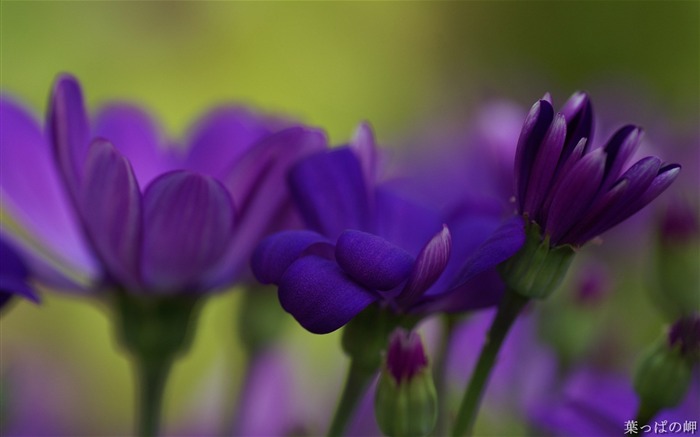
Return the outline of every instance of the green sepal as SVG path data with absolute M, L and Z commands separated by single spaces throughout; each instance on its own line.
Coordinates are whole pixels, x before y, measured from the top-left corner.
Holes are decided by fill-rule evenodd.
M 536 299 L 544 299 L 551 295 L 562 283 L 575 254 L 574 248 L 569 245 L 563 245 L 551 247 L 549 237 L 542 239 L 540 227 L 534 223 L 530 223 L 526 229 L 526 240 L 519 252 L 499 266 L 499 272 L 507 287 L 525 297 Z
M 420 437 L 430 435 L 436 425 L 438 410 L 437 394 L 430 366 L 424 368 L 408 380 L 397 382 L 385 366 L 382 370 L 376 390 L 374 407 L 377 423 L 384 434 L 391 437 Z
M 201 295 L 169 295 L 165 296 L 143 295 L 137 295 L 118 290 L 111 293 L 113 308 L 116 318 L 117 341 L 132 355 L 146 361 L 162 361 L 171 360 L 186 352 L 190 347 L 194 334 L 194 328 L 201 304 Z
M 649 348 L 639 360 L 634 373 L 634 388 L 640 399 L 640 403 L 648 409 L 655 411 L 676 406 L 682 401 L 690 385 L 692 374 L 692 364 L 682 354 L 679 346 L 674 347 L 668 346 L 665 336 Z
M 419 318 L 395 313 L 376 304 L 368 307 L 350 321 L 343 329 L 342 342 L 343 351 L 351 358 L 354 365 L 366 372 L 376 372 L 381 365 L 382 355 L 386 348 L 390 333 L 397 327 L 412 328 L 418 322 Z

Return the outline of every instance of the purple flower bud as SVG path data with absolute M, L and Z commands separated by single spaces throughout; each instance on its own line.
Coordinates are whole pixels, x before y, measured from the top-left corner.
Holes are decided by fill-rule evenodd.
M 677 164 L 665 164 L 657 158 L 650 157 L 640 160 L 623 173 L 627 163 L 641 142 L 642 130 L 630 124 L 617 131 L 602 148 L 592 148 L 593 113 L 588 95 L 576 92 L 565 104 L 560 113 L 555 113 L 550 101 L 544 98 L 534 104 L 523 125 L 515 157 L 516 193 L 519 213 L 538 224 L 553 245 L 566 245 L 579 246 L 630 217 L 663 192 L 676 178 L 681 169 Z
M 661 220 L 660 229 L 661 242 L 672 244 L 678 242 L 683 242 L 696 239 L 700 236 L 700 225 L 697 210 L 692 208 L 686 203 L 679 201 L 674 201 L 667 207 Z
M 577 277 L 574 297 L 578 303 L 595 305 L 600 302 L 612 290 L 610 275 L 603 265 L 597 264 L 591 264 L 584 267 Z
M 682 355 L 691 359 L 697 359 L 700 355 L 700 316 L 694 315 L 682 318 L 673 324 L 668 334 L 668 342 L 671 347 L 679 347 Z
M 399 383 L 411 380 L 413 376 L 428 366 L 428 361 L 419 335 L 412 331 L 408 331 L 398 328 L 392 334 L 389 343 L 386 359 L 386 366 L 393 378 Z

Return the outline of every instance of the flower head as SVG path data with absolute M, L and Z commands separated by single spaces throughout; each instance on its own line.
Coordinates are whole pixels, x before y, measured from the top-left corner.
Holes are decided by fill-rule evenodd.
M 575 93 L 556 115 L 550 98 L 546 96 L 534 104 L 524 123 L 518 143 L 515 161 L 517 212 L 538 224 L 553 245 L 581 246 L 589 240 L 625 220 L 645 206 L 665 190 L 679 174 L 679 164 L 665 164 L 657 157 L 645 157 L 622 172 L 641 142 L 642 129 L 629 125 L 619 129 L 602 148 L 592 148 L 593 112 L 588 96 L 582 93 Z
M 188 147 L 170 147 L 151 118 L 138 108 L 123 104 L 108 105 L 92 119 L 87 116 L 79 83 L 75 78 L 65 75 L 57 79 L 51 97 L 47 120 L 47 139 L 36 124 L 20 107 L 7 99 L 2 100 L 3 119 L 7 113 L 14 121 L 3 126 L 2 153 L 11 171 L 3 174 L 1 188 L 3 207 L 32 240 L 32 244 L 8 231 L 26 249 L 39 248 L 33 268 L 47 283 L 75 286 L 75 277 L 87 277 L 82 287 L 115 286 L 131 291 L 166 294 L 206 290 L 224 285 L 242 276 L 253 247 L 262 236 L 277 228 L 288 216 L 288 192 L 280 189 L 289 167 L 300 157 L 325 146 L 325 135 L 317 130 L 294 126 L 282 129 L 279 121 L 257 115 L 244 108 L 226 107 L 214 110 L 198 123 L 190 136 Z
M 337 148 L 309 156 L 296 165 L 290 174 L 290 182 L 296 203 L 310 230 L 281 232 L 261 241 L 252 258 L 253 271 L 260 282 L 278 284 L 280 303 L 307 329 L 316 333 L 327 333 L 341 327 L 370 305 L 376 303 L 396 313 L 425 313 L 445 310 L 447 305 L 457 312 L 475 304 L 457 285 L 461 285 L 491 268 L 518 250 L 523 240 L 521 224 L 518 220 L 499 230 L 500 219 L 482 219 L 460 224 L 460 235 L 467 235 L 456 249 L 465 256 L 451 263 L 450 254 L 454 250 L 451 229 L 444 225 L 443 217 L 435 210 L 421 205 L 377 183 L 365 166 L 374 162 L 361 156 L 377 156 L 368 152 L 374 145 L 364 147 L 364 155 L 353 142 L 349 147 Z M 359 131 L 368 130 L 368 126 L 361 126 Z

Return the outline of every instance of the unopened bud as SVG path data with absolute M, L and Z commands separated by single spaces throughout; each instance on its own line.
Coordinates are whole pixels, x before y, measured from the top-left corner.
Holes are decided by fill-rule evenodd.
M 697 313 L 691 316 L 682 318 L 672 325 L 668 335 L 668 341 L 671 348 L 677 348 L 680 352 L 682 357 L 688 361 L 691 365 L 696 362 L 700 361 L 700 317 Z
M 431 370 L 419 335 L 399 328 L 392 333 L 377 388 L 375 399 L 375 414 L 378 425 L 384 434 L 391 437 L 418 436 L 428 436 L 432 431 L 437 421 L 437 396 Z
M 634 374 L 634 388 L 640 399 L 641 404 L 646 405 L 652 410 L 656 411 L 678 405 L 685 395 L 690 384 L 692 367 L 689 362 L 683 355 L 680 347 L 670 345 L 667 340 L 663 339 L 650 348 L 640 360 Z

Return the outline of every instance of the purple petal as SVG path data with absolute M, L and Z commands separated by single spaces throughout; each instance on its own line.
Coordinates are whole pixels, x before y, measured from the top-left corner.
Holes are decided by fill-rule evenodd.
M 586 137 L 586 144 L 593 144 L 593 109 L 589 98 L 586 93 L 578 92 L 573 94 L 561 109 L 561 113 L 565 116 L 567 124 L 567 134 L 564 148 L 562 152 L 562 162 L 566 160 L 579 142 Z
M 21 249 L 32 253 L 25 261 L 48 275 L 42 274 L 40 279 L 53 285 L 58 280 L 63 287 L 67 285 L 65 276 L 77 271 L 77 276 L 93 276 L 95 265 L 80 229 L 71 201 L 66 192 L 59 174 L 50 148 L 38 125 L 24 109 L 5 97 L 0 98 L 0 154 L 2 158 L 2 169 L 0 173 L 0 203 L 8 218 L 2 220 L 3 229 L 9 222 L 14 222 L 34 240 L 31 244 L 21 243 Z
M 452 243 L 450 231 L 444 224 L 442 230 L 433 237 L 425 246 L 418 256 L 411 272 L 410 278 L 398 298 L 399 304 L 405 307 L 410 305 L 418 299 L 431 287 L 444 271 L 450 258 Z
M 213 268 L 228 246 L 233 232 L 234 210 L 228 191 L 215 179 L 183 171 L 174 171 L 161 176 L 152 182 L 146 190 L 144 196 L 144 243 L 142 263 L 143 276 L 147 285 L 158 290 L 192 291 L 190 287 L 197 286 L 201 276 Z
M 78 193 L 78 188 L 82 180 L 83 163 L 87 155 L 89 143 L 89 135 L 88 122 L 81 89 L 77 79 L 69 75 L 61 75 L 56 81 L 51 98 L 47 124 L 51 143 L 63 178 L 73 198 L 77 203 Z
M 0 308 L 5 304 L 12 295 L 18 295 L 38 303 L 39 299 L 34 290 L 29 286 L 28 282 L 29 272 L 24 262 L 20 257 L 16 250 L 7 243 L 4 239 L 0 238 Z
M 320 130 L 298 127 L 293 127 L 269 136 L 248 150 L 229 171 L 225 183 L 238 210 L 237 223 L 233 242 L 220 267 L 212 276 L 212 282 L 227 282 L 248 266 L 250 256 L 258 242 L 265 236 L 277 230 L 289 228 L 292 218 L 291 195 L 287 187 L 287 178 L 291 167 L 304 157 L 325 148 L 327 144 L 325 134 Z
M 95 252 L 102 261 L 111 278 L 122 284 L 134 286 L 139 283 L 139 271 L 142 225 L 141 195 L 138 184 L 129 163 L 109 142 L 98 139 L 92 143 L 85 163 L 84 182 L 80 200 L 80 210 L 84 225 Z
M 282 307 L 293 316 L 306 329 L 313 333 L 322 334 L 334 331 L 347 323 L 369 305 L 377 300 L 377 296 L 357 284 L 348 277 L 336 263 L 319 257 L 309 256 L 300 259 L 293 263 L 286 271 L 281 279 L 279 287 L 279 297 Z
M 581 244 L 610 228 L 612 223 L 618 223 L 631 215 L 628 211 L 634 209 L 635 202 L 649 187 L 658 173 L 662 162 L 656 157 L 648 157 L 639 161 L 626 172 L 608 193 L 595 202 L 591 210 L 578 225 L 573 233 L 569 233 L 564 239 L 568 241 L 575 241 Z M 624 187 L 620 184 L 625 180 Z
M 643 133 L 641 129 L 631 124 L 620 129 L 615 133 L 604 147 L 606 155 L 605 175 L 602 186 L 606 189 L 613 185 L 617 179 L 625 165 L 636 151 L 641 141 Z
M 264 284 L 277 283 L 288 267 L 302 255 L 306 249 L 315 244 L 322 242 L 329 242 L 326 238 L 317 233 L 312 231 L 301 230 L 299 231 L 284 231 L 270 236 L 262 240 L 252 255 L 251 264 L 252 270 L 257 280 Z
M 463 266 L 460 273 L 452 285 L 452 287 L 457 287 L 467 282 L 477 275 L 496 266 L 517 253 L 525 242 L 525 232 L 523 219 L 519 216 L 515 216 L 502 223 L 487 240 L 474 251 Z
M 574 245 L 580 246 L 598 234 L 597 228 L 601 218 L 605 213 L 622 199 L 629 186 L 629 180 L 625 179 L 621 179 L 617 184 L 595 201 L 590 210 L 584 217 L 577 228 L 571 230 L 563 237 L 565 241 L 569 242 Z
M 545 100 L 540 100 L 533 105 L 524 123 L 517 146 L 515 160 L 515 178 L 517 199 L 520 213 L 523 211 L 531 171 L 541 143 L 545 136 L 554 116 L 554 112 L 551 103 Z
M 217 177 L 224 176 L 225 172 L 258 141 L 271 132 L 266 119 L 254 114 L 245 108 L 228 106 L 214 109 L 202 118 L 197 124 L 191 137 L 189 152 L 186 159 L 186 167 L 194 171 Z
M 585 138 L 580 140 L 569 156 L 567 160 L 563 162 L 560 160 L 559 164 L 551 183 L 547 197 L 541 207 L 539 216 L 537 218 L 537 223 L 542 227 L 546 227 L 546 222 L 554 195 L 557 192 L 558 188 L 568 176 L 573 168 L 584 155 L 588 143 Z
M 104 138 L 114 145 L 125 158 L 129 160 L 140 186 L 147 186 L 154 178 L 163 173 L 174 168 L 175 164 L 169 157 L 165 150 L 159 150 L 161 142 L 160 132 L 157 126 L 147 113 L 138 107 L 126 104 L 113 104 L 102 109 L 95 118 L 93 136 Z
M 346 229 L 355 229 L 371 231 L 369 203 L 361 166 L 355 154 L 348 148 L 340 148 L 315 154 L 303 160 L 292 169 L 290 176 L 292 193 L 303 217 L 311 228 L 334 240 Z
M 410 199 L 399 195 L 384 187 L 378 187 L 375 191 L 375 203 L 376 231 L 378 235 L 404 249 L 415 257 L 423 248 L 426 242 L 442 229 L 443 219 L 437 211 L 419 204 Z
M 401 248 L 378 236 L 360 231 L 349 230 L 342 233 L 337 241 L 335 255 L 338 263 L 345 272 L 357 282 L 369 289 L 386 290 L 392 289 L 408 278 L 414 263 L 413 257 Z
M 527 213 L 534 218 L 538 216 L 540 207 L 546 198 L 559 161 L 567 131 L 566 120 L 562 114 L 557 114 L 554 119 L 538 151 L 534 162 L 525 197 L 522 213 Z
M 550 235 L 552 243 L 558 243 L 562 236 L 566 234 L 589 208 L 599 189 L 603 175 L 605 164 L 605 155 L 602 149 L 598 149 L 582 157 L 562 182 L 554 194 L 551 206 L 548 214 L 545 234 Z
M 357 156 L 360 162 L 363 171 L 366 187 L 372 187 L 377 178 L 379 154 L 374 135 L 371 125 L 367 122 L 363 122 L 358 126 L 350 143 L 349 146 Z
M 680 166 L 676 164 L 671 164 L 660 168 L 651 182 L 645 185 L 641 183 L 636 184 L 636 189 L 629 188 L 624 194 L 618 202 L 619 207 L 605 213 L 596 226 L 583 236 L 588 239 L 592 238 L 610 229 L 636 213 L 647 205 L 669 187 L 679 174 L 680 170 Z M 642 188 L 645 188 L 642 193 Z

